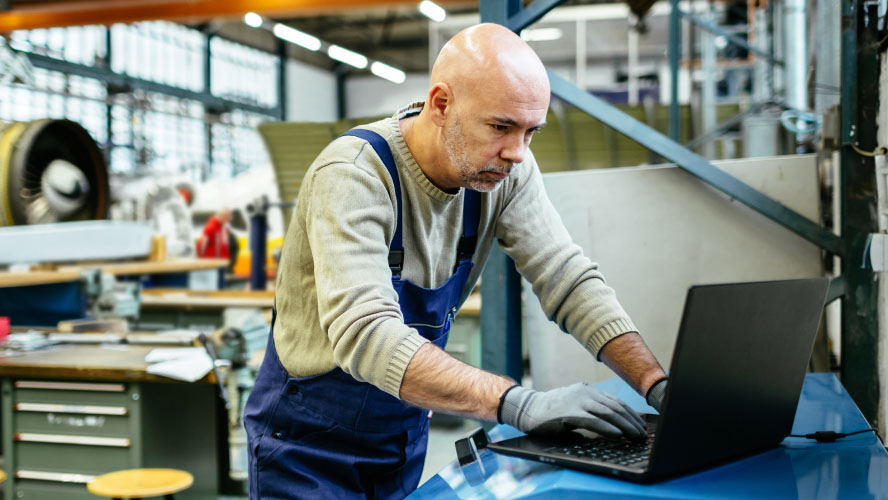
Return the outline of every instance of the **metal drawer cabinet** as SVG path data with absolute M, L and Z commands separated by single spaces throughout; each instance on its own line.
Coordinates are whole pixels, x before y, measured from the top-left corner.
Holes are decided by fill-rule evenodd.
M 194 475 L 195 481 L 191 488 L 176 495 L 181 500 L 215 500 L 219 491 L 221 460 L 218 446 L 225 415 L 212 384 L 195 384 L 136 381 L 120 382 L 2 378 L 2 410 L 4 463 L 9 479 L 2 486 L 6 498 L 12 500 L 60 500 L 99 499 L 87 492 L 85 484 L 95 476 L 116 470 L 144 467 L 166 467 L 187 470 Z
M 85 484 L 94 477 L 108 471 L 140 466 L 141 444 L 139 422 L 141 400 L 137 384 L 28 380 L 3 379 L 4 460 L 11 480 L 6 494 L 18 499 L 97 498 L 87 492 Z

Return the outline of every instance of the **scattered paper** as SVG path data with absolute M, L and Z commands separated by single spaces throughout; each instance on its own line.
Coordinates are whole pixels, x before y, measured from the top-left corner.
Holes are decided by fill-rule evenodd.
M 185 357 L 192 357 L 200 354 L 207 356 L 205 348 L 201 347 L 183 347 L 179 348 L 156 348 L 150 351 L 145 357 L 145 362 L 150 363 L 166 361 L 172 360 Z
M 146 355 L 145 362 L 153 363 L 147 367 L 146 372 L 152 374 L 189 382 L 193 382 L 199 380 L 208 374 L 214 366 L 211 359 L 203 347 L 190 347 L 188 348 L 155 348 Z

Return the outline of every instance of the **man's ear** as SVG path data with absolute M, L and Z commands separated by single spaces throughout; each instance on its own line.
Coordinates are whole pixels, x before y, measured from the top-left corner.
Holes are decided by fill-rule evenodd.
M 453 95 L 450 87 L 446 83 L 440 82 L 433 85 L 430 89 L 426 102 L 426 106 L 429 110 L 432 121 L 439 127 L 443 127 L 447 113 L 452 112 L 453 102 Z

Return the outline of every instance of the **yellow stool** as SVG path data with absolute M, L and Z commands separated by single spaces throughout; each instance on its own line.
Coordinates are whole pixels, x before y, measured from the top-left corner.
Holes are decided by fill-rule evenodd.
M 1 470 L 0 471 L 0 483 L 4 482 L 7 478 L 7 476 L 5 472 Z
M 87 484 L 88 490 L 94 494 L 115 499 L 140 499 L 146 497 L 164 496 L 166 500 L 172 500 L 174 493 L 187 489 L 193 484 L 193 477 L 189 472 L 173 469 L 155 469 L 143 468 L 117 471 L 98 476 Z

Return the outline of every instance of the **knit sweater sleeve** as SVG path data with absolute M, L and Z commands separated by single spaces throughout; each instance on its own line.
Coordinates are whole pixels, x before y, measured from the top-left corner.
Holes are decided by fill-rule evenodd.
M 360 381 L 367 381 L 397 398 L 406 367 L 419 347 L 428 341 L 404 323 L 388 265 L 389 242 L 395 229 L 396 203 L 390 182 L 385 182 L 379 172 L 350 163 L 332 163 L 315 169 L 300 195 L 309 197 L 305 219 L 305 230 L 313 257 L 320 326 L 331 342 L 335 364 Z
M 514 259 L 518 270 L 531 284 L 547 316 L 563 330 L 570 333 L 596 357 L 608 341 L 624 333 L 638 330 L 617 300 L 614 290 L 607 285 L 598 265 L 585 256 L 581 248 L 573 242 L 560 217 L 552 205 L 545 191 L 540 172 L 532 154 L 529 150 L 517 181 L 510 186 L 510 192 L 503 194 L 505 198 L 495 233 L 504 251 Z

